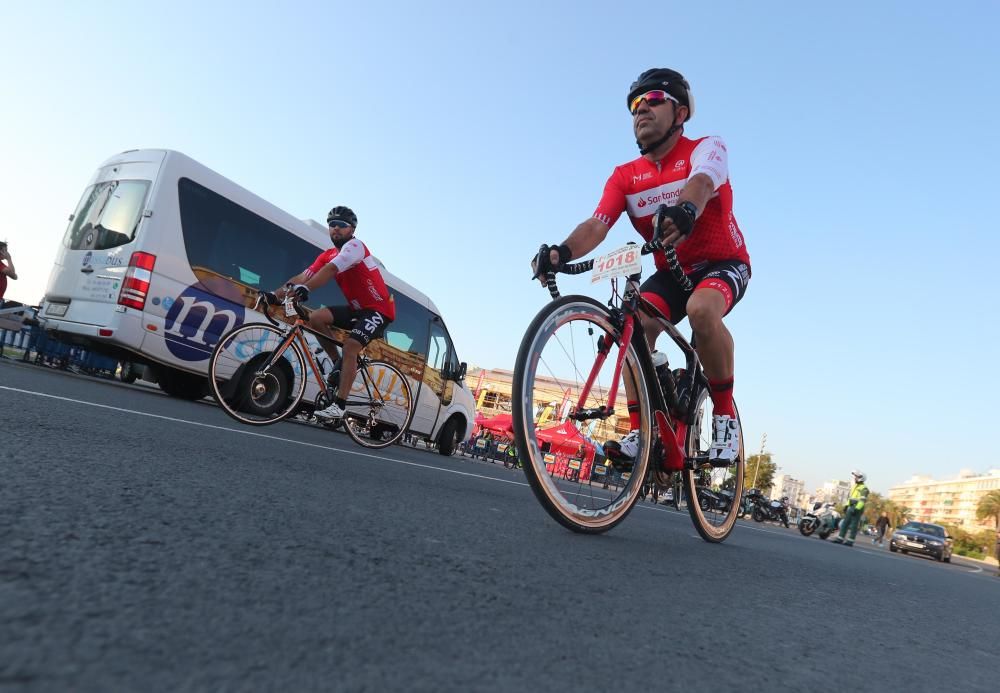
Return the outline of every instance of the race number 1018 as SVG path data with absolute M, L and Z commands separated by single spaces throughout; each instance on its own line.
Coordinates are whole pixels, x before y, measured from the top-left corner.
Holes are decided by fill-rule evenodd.
M 595 259 L 591 278 L 592 284 L 611 277 L 622 276 L 627 276 L 641 272 L 641 256 L 638 246 L 631 244 Z

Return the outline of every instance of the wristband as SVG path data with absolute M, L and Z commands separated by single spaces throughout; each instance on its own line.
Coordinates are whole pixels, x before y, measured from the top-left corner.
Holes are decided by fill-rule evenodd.
M 684 201 L 680 202 L 677 206 L 688 214 L 693 222 L 697 219 L 698 209 L 696 205 L 689 201 Z

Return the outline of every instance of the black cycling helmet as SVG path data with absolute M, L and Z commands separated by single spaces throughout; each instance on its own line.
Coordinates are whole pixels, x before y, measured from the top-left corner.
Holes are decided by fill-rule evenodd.
M 353 227 L 357 227 L 357 215 L 349 207 L 343 206 L 335 206 L 328 214 L 327 219 L 328 225 L 334 221 L 342 221 L 349 224 Z
M 626 101 L 626 107 L 631 109 L 631 103 L 634 98 L 650 90 L 661 89 L 665 91 L 688 109 L 684 122 L 688 122 L 694 113 L 694 101 L 688 83 L 680 73 L 668 68 L 653 68 L 643 72 L 630 86 Z M 667 141 L 678 130 L 683 126 L 673 124 L 661 138 L 645 147 L 637 141 L 640 152 L 643 155 L 655 150 Z
M 631 107 L 632 100 L 641 93 L 656 89 L 662 89 L 675 98 L 681 104 L 688 108 L 688 114 L 684 121 L 690 120 L 694 113 L 694 100 L 688 82 L 679 72 L 666 68 L 653 68 L 643 72 L 630 86 L 626 102 L 627 109 Z

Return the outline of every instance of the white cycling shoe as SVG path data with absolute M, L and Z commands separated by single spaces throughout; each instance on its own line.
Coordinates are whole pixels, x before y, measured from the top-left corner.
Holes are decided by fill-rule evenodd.
M 619 441 L 606 441 L 603 446 L 605 455 L 611 462 L 612 466 L 621 471 L 625 471 L 630 470 L 633 463 L 638 452 L 639 444 L 639 430 L 634 430 L 630 432 Z
M 709 462 L 733 463 L 738 457 L 740 449 L 740 439 L 741 433 L 738 419 L 727 415 L 713 415 L 713 438 L 709 453 Z
M 325 409 L 315 411 L 314 416 L 319 419 L 338 419 L 343 417 L 346 411 L 335 403 L 333 403 Z

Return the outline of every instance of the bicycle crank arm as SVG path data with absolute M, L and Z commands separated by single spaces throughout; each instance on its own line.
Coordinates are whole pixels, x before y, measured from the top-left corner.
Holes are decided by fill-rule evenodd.
M 732 463 L 724 460 L 710 460 L 707 454 L 686 458 L 684 464 L 686 469 L 693 470 L 706 467 L 719 468 L 726 468 L 732 466 Z
M 665 414 L 661 411 L 656 411 L 655 416 L 659 432 L 660 441 L 664 450 L 664 454 L 661 466 L 664 470 L 670 472 L 683 470 L 685 467 L 685 456 L 677 438 L 677 434 L 667 421 Z

